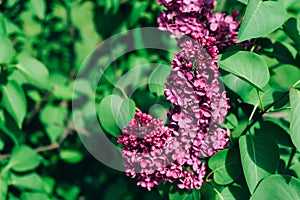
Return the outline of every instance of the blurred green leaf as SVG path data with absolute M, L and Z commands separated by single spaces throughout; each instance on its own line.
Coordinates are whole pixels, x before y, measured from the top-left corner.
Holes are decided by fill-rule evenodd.
M 0 178 L 0 199 L 4 199 L 3 200 L 7 199 L 6 196 L 7 198 L 8 189 L 8 185 L 6 181 Z
M 242 164 L 243 170 L 248 187 L 251 193 L 253 194 L 259 182 L 264 178 L 275 172 L 277 168 L 279 160 L 279 152 L 277 144 L 273 139 L 266 135 L 260 134 L 255 136 L 251 135 L 244 135 L 240 137 L 239 141 L 240 153 Z
M 6 27 L 4 21 L 4 17 L 2 13 L 0 13 L 0 37 L 5 36 L 6 36 Z
M 58 186 L 57 190 L 57 194 L 63 197 L 63 199 L 68 200 L 77 200 L 78 198 L 79 193 L 80 195 L 80 188 L 77 186 L 76 185 L 72 186 L 61 185 L 59 186 Z
M 8 112 L 13 118 L 16 122 L 19 128 L 23 127 L 22 126 L 23 121 L 25 117 L 27 109 L 27 104 L 25 95 L 23 90 L 21 86 L 19 85 L 14 81 L 11 81 L 2 87 L 2 105 Z
M 39 88 L 45 89 L 49 90 L 49 74 L 48 70 L 44 64 L 37 60 L 33 58 L 27 57 L 23 57 L 19 59 L 20 61 L 16 66 L 22 73 L 27 80 L 33 85 Z
M 73 90 L 72 83 L 69 83 L 68 78 L 67 76 L 62 74 L 63 73 L 51 73 L 49 76 L 49 82 L 51 86 L 53 96 L 57 98 L 57 99 L 70 100 L 72 99 L 73 95 Z
M 63 133 L 65 129 L 65 124 L 68 112 L 67 108 L 66 107 L 51 105 L 53 104 L 48 104 L 43 107 L 43 108 L 40 113 L 39 117 L 41 122 L 45 125 L 46 132 L 49 138 L 52 143 L 57 141 Z
M 169 66 L 164 65 L 160 65 L 154 69 L 150 76 L 148 81 L 150 92 L 154 93 L 158 96 L 162 96 L 164 95 L 165 85 L 164 85 L 166 81 L 167 76 L 169 75 L 171 70 Z
M 300 189 L 300 185 L 298 180 L 294 179 L 293 177 L 284 177 L 281 175 L 272 175 L 268 177 L 267 177 L 260 182 L 256 190 L 253 195 L 250 199 L 252 200 L 273 199 L 283 200 L 300 199 L 300 192 L 299 194 Z M 288 186 L 291 184 L 295 185 L 292 187 Z M 292 180 L 287 180 L 285 179 L 290 179 L 292 178 Z
M 269 74 L 268 67 L 264 60 L 258 55 L 252 52 L 240 51 L 236 52 L 230 52 L 226 54 L 221 55 L 219 62 L 219 64 L 222 69 L 231 73 L 246 81 L 261 90 L 263 90 L 261 88 L 265 86 L 268 83 L 270 75 Z
M 14 53 L 14 48 L 12 43 L 9 38 L 5 37 L 7 36 L 0 35 L 0 63 L 9 63 L 13 57 Z
M 142 14 L 145 13 L 146 10 L 148 5 L 148 2 L 132 1 L 132 2 L 134 9 L 132 9 L 130 14 L 128 20 L 129 27 L 133 27 L 141 17 Z
M 284 22 L 286 18 L 287 14 L 282 2 L 280 1 L 276 2 L 272 1 L 251 0 L 248 5 L 245 14 L 244 19 L 240 28 L 238 38 L 238 42 L 241 42 L 247 40 L 264 36 L 272 32 L 281 26 Z
M 39 19 L 44 19 L 46 10 L 46 4 L 44 0 L 30 0 L 30 4 L 31 8 L 35 14 Z
M 45 192 L 43 185 L 43 182 L 39 175 L 36 173 L 32 173 L 28 174 L 22 175 L 11 174 L 11 184 L 16 187 L 20 189 L 27 190 L 37 191 L 41 192 Z
M 46 104 L 48 105 L 45 105 L 40 113 L 40 120 L 43 124 L 48 125 L 52 124 L 59 125 L 64 125 L 68 111 L 66 107 L 58 106 L 50 104 Z
M 0 138 L 0 151 L 2 151 L 4 149 L 5 145 L 4 141 Z
M 135 104 L 133 100 L 129 99 L 124 99 L 121 104 L 117 113 L 113 113 L 115 117 L 117 125 L 122 129 L 125 125 L 126 127 L 130 121 L 134 116 L 135 108 Z
M 63 149 L 62 151 L 61 149 L 59 156 L 60 154 L 60 158 L 66 162 L 73 164 L 76 164 L 80 162 L 81 160 L 82 162 L 83 157 L 82 153 L 79 151 L 72 149 Z
M 23 192 L 21 195 L 21 199 L 24 200 L 50 200 L 47 195 L 43 193 L 29 192 Z
M 222 185 L 226 185 L 234 181 L 237 177 L 241 175 L 242 173 L 241 163 L 239 154 L 238 149 L 225 149 L 213 155 L 209 160 L 208 164 L 209 168 L 213 171 L 214 175 L 214 181 L 218 184 Z
M 14 170 L 14 171 L 21 172 L 29 171 L 39 166 L 41 161 L 41 156 L 38 155 L 34 150 L 27 146 L 23 145 L 21 146 L 15 147 L 12 153 L 8 166 Z
M 248 4 L 249 0 L 237 0 L 240 2 L 246 5 Z
M 298 150 L 300 149 L 300 114 L 299 116 L 300 110 L 300 91 L 296 89 L 292 88 L 290 90 L 290 95 L 291 113 L 291 124 L 290 122 L 291 137 L 292 141 Z
M 97 109 L 97 113 L 101 124 L 104 129 L 108 132 L 115 137 L 118 137 L 118 135 L 123 126 L 127 125 L 134 116 L 135 106 L 134 102 L 132 100 L 128 99 L 123 99 L 120 97 L 116 95 L 109 95 L 104 98 L 101 102 Z

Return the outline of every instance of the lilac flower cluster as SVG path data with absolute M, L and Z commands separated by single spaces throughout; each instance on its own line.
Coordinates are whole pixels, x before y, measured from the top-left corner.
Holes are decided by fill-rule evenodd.
M 213 10 L 217 0 L 158 0 L 159 4 L 164 6 L 168 9 L 162 11 L 158 19 L 159 29 L 167 31 L 170 31 L 172 36 L 180 36 L 184 35 L 196 38 L 200 36 L 211 36 L 217 39 L 216 45 L 220 51 L 222 51 L 233 44 L 237 41 L 238 31 L 240 24 L 237 20 L 239 13 L 235 10 L 232 11 L 232 15 L 228 15 L 224 13 L 218 13 L 214 14 Z
M 177 132 L 165 126 L 163 121 L 159 119 L 154 119 L 150 116 L 139 111 L 135 113 L 136 118 L 132 119 L 128 126 L 125 127 L 122 135 L 118 137 L 118 142 L 124 144 L 122 151 L 122 155 L 125 159 L 124 165 L 127 175 L 138 180 L 137 184 L 148 189 L 150 191 L 153 186 L 163 183 L 163 181 L 176 182 L 179 188 L 191 189 L 195 188 L 199 189 L 202 185 L 206 167 L 199 159 L 193 157 L 188 138 L 180 136 Z
M 221 128 L 219 124 L 223 122 L 229 108 L 228 99 L 226 96 L 226 92 L 221 90 L 219 81 L 218 66 L 216 63 L 216 47 L 211 45 L 214 40 L 213 38 L 206 37 L 201 38 L 197 41 L 189 40 L 181 42 L 181 51 L 176 54 L 171 66 L 172 68 L 171 72 L 167 79 L 166 85 L 165 96 L 174 106 L 170 111 L 168 115 L 170 123 L 169 127 L 178 132 L 180 136 L 190 138 L 190 147 L 192 150 L 192 156 L 199 159 L 211 156 L 221 149 L 225 148 L 228 143 L 228 135 L 227 131 Z
M 160 4 L 165 6 L 167 10 L 162 12 L 158 20 L 160 29 L 170 31 L 172 36 L 191 36 L 192 38 L 181 37 L 178 41 L 180 52 L 176 53 L 171 65 L 171 70 L 166 82 L 165 98 L 173 104 L 168 113 L 169 123 L 166 127 L 161 119 L 153 119 L 150 115 L 137 111 L 135 117 L 123 131 L 123 135 L 119 135 L 118 142 L 124 145 L 122 149 L 122 154 L 124 158 L 124 165 L 127 175 L 138 180 L 138 185 L 149 189 L 166 181 L 174 183 L 181 189 L 199 189 L 204 182 L 203 178 L 206 174 L 206 168 L 205 159 L 211 156 L 228 145 L 229 141 L 229 133 L 219 125 L 223 122 L 229 108 L 229 100 L 226 96 L 226 92 L 221 88 L 217 63 L 219 50 L 223 50 L 234 43 L 237 38 L 237 30 L 240 24 L 236 21 L 238 13 L 234 11 L 232 16 L 221 13 L 214 14 L 213 10 L 216 0 L 158 0 Z

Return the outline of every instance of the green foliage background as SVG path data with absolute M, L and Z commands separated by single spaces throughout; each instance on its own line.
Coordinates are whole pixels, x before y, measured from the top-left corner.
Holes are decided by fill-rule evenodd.
M 111 169 L 102 164 L 87 152 L 76 132 L 72 119 L 73 110 L 71 104 L 74 80 L 77 72 L 83 61 L 98 44 L 117 33 L 139 27 L 157 27 L 156 20 L 162 8 L 153 0 L 76 0 L 0 0 L 0 128 L 0 199 L 42 200 L 47 199 L 99 199 L 103 200 L 126 199 L 250 199 L 266 199 L 273 195 L 281 199 L 300 199 L 300 124 L 300 94 L 299 90 L 300 68 L 300 5 L 298 0 L 271 1 L 249 0 L 235 0 L 219 1 L 215 10 L 231 12 L 232 7 L 240 10 L 244 20 L 239 33 L 239 41 L 253 39 L 255 46 L 249 51 L 242 51 L 235 46 L 220 56 L 221 77 L 226 86 L 232 107 L 224 125 L 227 129 L 231 130 L 231 146 L 215 155 L 208 160 L 209 173 L 201 191 L 178 191 L 168 184 L 164 184 L 149 192 L 137 186 L 135 180 L 126 177 L 124 173 Z M 171 52 L 141 50 L 132 52 L 123 56 L 116 61 L 105 71 L 105 75 L 100 81 L 95 94 L 89 90 L 89 83 L 83 81 L 83 90 L 89 98 L 95 97 L 100 121 L 107 134 L 114 142 L 120 130 L 112 117 L 113 109 L 106 103 L 107 99 L 116 98 L 111 95 L 117 81 L 123 74 L 141 64 L 154 63 L 170 66 L 176 44 L 166 43 Z M 164 100 L 162 86 L 169 69 L 161 67 L 154 69 L 145 67 L 134 80 L 147 83 L 144 87 L 138 89 L 131 98 L 126 100 L 132 109 L 125 116 L 124 123 L 129 121 L 135 106 L 147 113 L 152 104 L 162 105 L 152 110 L 152 114 L 163 119 L 170 104 Z M 136 45 L 142 45 L 145 38 L 137 36 Z

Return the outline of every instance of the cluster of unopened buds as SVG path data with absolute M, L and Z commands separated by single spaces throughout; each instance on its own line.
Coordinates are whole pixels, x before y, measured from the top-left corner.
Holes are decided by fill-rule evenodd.
M 230 16 L 223 13 L 213 13 L 216 0 L 158 0 L 159 4 L 166 7 L 158 19 L 159 29 L 169 31 L 173 37 L 184 36 L 178 39 L 178 44 L 181 50 L 175 55 L 171 65 L 171 71 L 166 81 L 165 98 L 173 104 L 168 113 L 168 124 L 138 110 L 128 126 L 124 127 L 123 134 L 118 137 L 118 143 L 123 144 L 122 153 L 125 160 L 124 165 L 127 175 L 137 180 L 139 185 L 149 190 L 165 181 L 173 183 L 182 189 L 198 189 L 202 186 L 206 172 L 205 160 L 217 152 L 227 147 L 229 142 L 229 132 L 221 126 L 230 107 L 225 92 L 221 87 L 217 62 L 218 53 L 236 42 L 238 30 L 240 24 L 237 20 L 238 13 L 234 10 Z

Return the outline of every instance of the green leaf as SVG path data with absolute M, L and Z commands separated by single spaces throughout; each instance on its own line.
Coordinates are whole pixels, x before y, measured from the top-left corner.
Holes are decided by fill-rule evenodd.
M 40 113 L 40 121 L 45 125 L 51 125 L 55 124 L 58 125 L 64 125 L 68 111 L 66 107 L 58 106 L 53 105 L 49 103 L 50 104 L 45 105 Z
M 7 196 L 8 190 L 8 185 L 6 181 L 0 178 L 0 199 L 1 199 L 5 200 Z
M 135 108 L 135 104 L 133 100 L 129 99 L 124 99 L 126 100 L 123 100 L 119 108 L 117 113 L 114 113 L 114 114 L 116 121 L 117 125 L 122 129 L 125 125 L 126 127 L 130 121 L 134 116 Z
M 273 49 L 272 56 L 278 60 L 281 64 L 295 64 L 294 57 L 295 51 L 294 47 L 290 46 L 289 45 L 282 42 L 275 42 L 273 46 Z
M 278 144 L 289 147 L 293 147 L 293 146 L 290 135 L 281 127 L 274 123 L 269 121 L 263 121 L 262 123 L 261 121 L 260 127 L 257 131 L 258 134 L 267 134 L 275 140 Z M 273 131 L 270 131 L 271 130 Z
M 68 112 L 67 108 L 66 107 L 51 105 L 53 104 L 46 104 L 42 109 L 40 113 L 39 119 L 45 126 L 46 132 L 49 138 L 52 143 L 57 141 L 58 138 L 63 134 L 67 116 Z
M 288 36 L 295 42 L 298 50 L 300 50 L 300 21 L 295 18 L 289 18 L 285 24 L 284 23 L 283 29 Z
M 275 141 L 271 138 L 264 134 L 260 134 L 255 136 L 245 135 L 240 137 L 239 142 L 240 152 L 243 170 L 248 187 L 252 195 L 260 181 L 271 174 L 275 173 L 278 165 L 279 159 L 279 150 L 277 145 Z
M 272 32 L 281 26 L 284 22 L 286 18 L 287 14 L 284 6 L 281 1 L 276 2 L 272 1 L 250 0 L 248 4 L 245 14 L 244 19 L 240 28 L 238 38 L 238 42 L 240 42 L 254 38 L 261 37 L 266 35 Z
M 21 86 L 19 85 L 14 81 L 11 81 L 2 87 L 2 104 L 3 106 L 13 118 L 18 126 L 20 128 L 21 128 L 26 114 L 27 108 L 27 104 L 25 95 L 23 90 Z
M 235 186 L 226 186 L 228 187 L 220 186 L 218 185 L 213 182 L 208 182 L 210 183 L 204 183 L 202 187 L 201 188 L 201 195 L 202 199 L 207 200 L 230 200 L 241 199 L 241 200 L 245 199 L 249 199 L 249 195 L 248 195 L 247 191 L 239 187 Z
M 128 99 L 123 99 L 120 97 L 116 95 L 109 95 L 104 98 L 101 102 L 97 110 L 97 113 L 101 124 L 104 129 L 108 132 L 115 137 L 118 137 L 118 135 L 120 131 L 119 129 L 123 129 L 123 126 L 127 125 L 134 116 L 135 107 L 135 103 L 132 100 Z
M 268 84 L 264 87 L 262 88 L 263 90 L 263 92 L 256 90 L 258 89 L 253 89 L 242 97 L 242 98 L 246 104 L 247 103 L 256 106 L 258 105 L 259 108 L 263 108 L 267 105 L 268 105 L 275 101 L 274 100 L 273 94 L 275 91 L 275 89 Z
M 149 81 L 148 81 L 150 92 L 157 94 L 157 96 L 163 96 L 164 94 L 164 89 L 166 88 L 164 84 L 166 81 L 167 76 L 170 74 L 170 67 L 165 65 L 161 65 L 154 69 L 149 78 Z
M 281 175 L 271 175 L 261 181 L 253 195 L 250 199 L 253 200 L 272 199 L 285 200 L 300 199 L 299 191 L 300 187 L 299 182 L 298 184 L 297 180 L 292 177 L 285 177 Z
M 12 43 L 9 38 L 5 37 L 7 36 L 0 35 L 0 63 L 9 63 L 13 57 L 14 53 L 14 48 Z
M 6 36 L 7 33 L 5 24 L 4 17 L 2 13 L 0 13 L 0 37 L 5 36 Z
M 4 141 L 0 138 L 0 151 L 2 151 L 4 149 L 5 145 Z
M 8 166 L 14 170 L 18 172 L 23 172 L 27 171 L 32 170 L 39 166 L 41 161 L 41 156 L 38 155 L 34 150 L 27 146 L 23 145 L 21 146 L 15 147 L 12 153 Z
M 35 191 L 44 192 L 45 192 L 42 179 L 41 179 L 39 175 L 35 173 L 29 173 L 31 174 L 21 175 L 11 174 L 11 184 L 16 187 L 20 189 L 26 190 L 26 189 Z
M 37 60 L 33 58 L 27 57 L 22 57 L 24 58 L 20 58 L 20 62 L 16 66 L 22 73 L 27 80 L 33 85 L 39 88 L 50 90 L 49 85 L 49 74 L 48 70 L 44 64 Z
M 231 73 L 246 81 L 261 90 L 263 90 L 261 88 L 265 86 L 268 83 L 270 75 L 269 74 L 268 67 L 266 63 L 263 58 L 262 58 L 258 55 L 252 52 L 240 51 L 236 52 L 230 52 L 226 54 L 221 55 L 221 60 L 220 58 L 219 64 L 222 69 Z
M 300 91 L 296 89 L 292 88 L 290 90 L 289 99 L 290 97 L 291 111 L 291 116 L 290 129 L 291 133 L 290 133 L 292 141 L 295 146 L 299 151 L 300 149 L 300 114 L 299 116 L 300 110 Z
M 71 149 L 63 149 L 62 151 L 61 149 L 59 156 L 60 154 L 60 158 L 66 162 L 73 164 L 76 164 L 80 162 L 81 160 L 82 162 L 83 157 L 82 153 L 79 151 Z
M 274 73 L 274 75 L 272 75 L 270 81 L 270 83 L 274 88 L 275 86 L 278 91 L 287 91 L 293 84 L 299 80 L 300 76 L 300 69 L 292 65 L 281 65 L 272 70 Z
M 209 160 L 208 164 L 209 168 L 213 170 L 214 176 L 214 181 L 218 184 L 222 185 L 226 185 L 232 182 L 238 177 L 242 174 L 241 162 L 240 159 L 238 149 L 225 149 L 213 155 Z
M 241 98 L 245 96 L 251 91 L 254 89 L 252 85 L 250 85 L 247 81 L 243 80 L 235 75 L 229 73 L 229 74 L 226 75 L 222 77 L 222 80 L 225 85 L 230 89 L 241 97 Z
M 201 196 L 200 191 L 195 189 L 190 191 L 180 190 L 176 190 L 175 191 L 174 186 L 169 193 L 169 200 L 200 200 L 201 198 Z
M 249 1 L 250 0 L 238 0 L 239 2 L 244 4 L 247 5 Z
M 50 200 L 47 195 L 43 193 L 31 192 L 23 192 L 21 195 L 21 199 L 24 200 Z
M 141 17 L 142 14 L 145 13 L 146 10 L 148 5 L 148 2 L 132 1 L 133 5 L 133 7 L 136 9 L 132 9 L 128 19 L 129 27 L 133 27 L 136 23 Z
M 44 0 L 31 0 L 30 3 L 32 9 L 35 15 L 40 19 L 44 19 L 46 10 L 46 5 Z
M 49 76 L 49 78 L 50 84 L 52 88 L 52 95 L 58 99 L 69 100 L 71 100 L 73 96 L 73 88 L 72 83 L 69 83 L 68 81 L 68 77 L 62 74 L 58 73 L 51 73 Z

